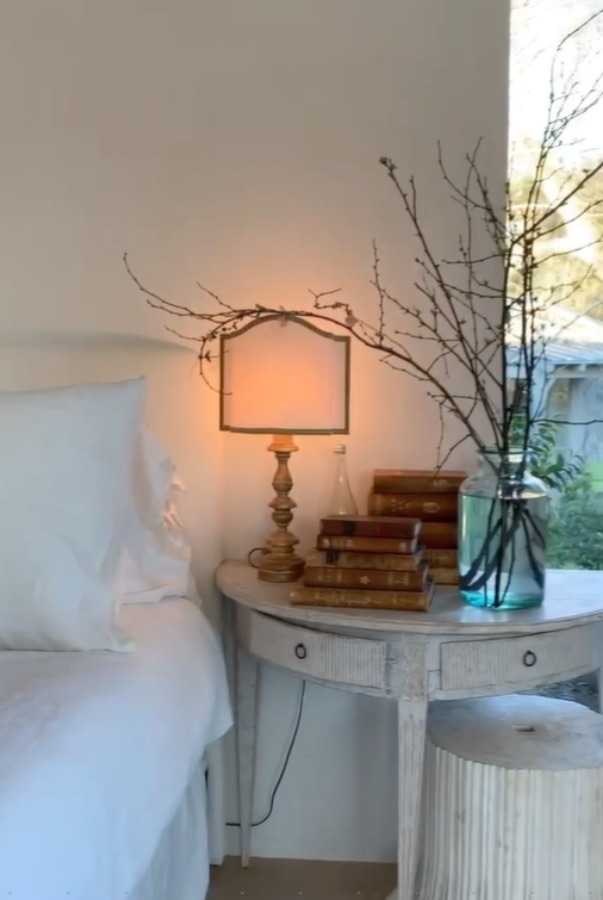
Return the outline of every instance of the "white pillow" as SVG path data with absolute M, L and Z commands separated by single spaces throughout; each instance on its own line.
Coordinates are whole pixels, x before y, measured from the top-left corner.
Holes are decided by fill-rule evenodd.
M 79 386 L 50 390 L 0 394 L 0 648 L 61 650 L 130 649 L 133 643 L 114 623 L 117 599 L 113 585 L 127 521 L 129 487 L 135 441 L 140 428 L 147 381 L 140 379 L 121 383 Z
M 115 584 L 116 590 L 125 603 L 155 602 L 170 596 L 182 596 L 188 594 L 191 556 L 190 544 L 178 516 L 174 499 L 175 492 L 182 490 L 183 486 L 170 456 L 147 426 L 143 426 L 136 439 L 127 527 Z

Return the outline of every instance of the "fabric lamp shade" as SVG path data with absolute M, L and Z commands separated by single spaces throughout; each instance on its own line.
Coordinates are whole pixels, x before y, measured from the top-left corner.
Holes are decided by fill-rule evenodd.
M 349 399 L 350 339 L 323 331 L 297 317 L 284 315 L 265 317 L 221 338 L 220 428 L 228 431 L 282 434 L 322 434 L 349 433 Z

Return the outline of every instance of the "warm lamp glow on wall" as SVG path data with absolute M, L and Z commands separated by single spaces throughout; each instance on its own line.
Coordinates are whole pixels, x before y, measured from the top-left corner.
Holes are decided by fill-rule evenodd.
M 297 580 L 303 572 L 304 560 L 294 552 L 298 540 L 288 529 L 296 504 L 288 494 L 293 486 L 287 463 L 291 454 L 298 449 L 292 439 L 295 434 L 341 434 L 349 432 L 350 338 L 324 332 L 300 318 L 284 314 L 280 316 L 267 316 L 221 338 L 220 428 L 226 431 L 273 434 L 268 450 L 276 453 L 277 469 L 272 484 L 276 494 L 270 504 L 276 529 L 266 540 L 259 565 L 259 578 L 266 581 L 289 582 Z

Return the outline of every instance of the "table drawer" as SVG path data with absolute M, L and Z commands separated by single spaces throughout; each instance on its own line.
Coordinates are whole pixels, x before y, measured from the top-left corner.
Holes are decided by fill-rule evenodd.
M 441 690 L 446 691 L 508 686 L 520 687 L 522 683 L 537 683 L 539 679 L 546 680 L 557 675 L 594 670 L 601 665 L 603 654 L 603 635 L 597 623 L 589 626 L 510 639 L 495 639 L 483 641 L 461 641 L 442 644 L 440 657 L 441 669 Z
M 299 674 L 353 686 L 385 690 L 387 665 L 386 641 L 382 641 L 336 635 L 303 627 L 293 626 L 275 618 L 254 612 L 240 618 L 238 623 L 239 639 L 251 655 Z

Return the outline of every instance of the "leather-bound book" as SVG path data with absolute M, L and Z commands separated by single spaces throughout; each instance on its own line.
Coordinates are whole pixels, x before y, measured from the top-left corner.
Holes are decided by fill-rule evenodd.
M 359 590 L 342 588 L 314 587 L 297 587 L 292 589 L 289 594 L 291 605 L 316 606 L 338 608 L 375 609 L 424 612 L 428 611 L 433 593 L 433 585 L 430 581 L 424 590 L 416 591 Z
M 370 514 L 375 516 L 416 517 L 423 522 L 430 521 L 456 521 L 458 514 L 458 493 L 380 493 L 373 491 L 369 494 L 368 503 L 368 510 Z
M 421 523 L 418 518 L 383 516 L 371 516 L 332 515 L 321 519 L 320 526 L 320 533 L 326 535 L 366 536 L 381 537 L 413 538 L 419 535 Z
M 400 469 L 376 469 L 373 474 L 373 488 L 376 492 L 391 493 L 457 493 L 462 481 L 468 476 L 465 472 L 458 470 L 422 470 Z
M 442 585 L 459 586 L 459 573 L 457 567 L 451 568 L 435 567 L 437 568 L 430 569 L 430 576 L 433 580 L 435 584 Z
M 389 554 L 393 553 L 412 554 L 418 549 L 418 537 L 408 538 L 381 537 L 332 535 L 319 535 L 317 539 L 317 550 L 337 550 L 354 551 L 370 553 L 384 553 Z
M 435 548 L 423 548 L 422 555 L 430 568 L 456 568 L 458 564 L 458 551 L 455 549 Z
M 367 569 L 353 569 L 328 566 L 318 566 L 310 565 L 306 562 L 303 578 L 303 586 L 354 588 L 373 590 L 401 590 L 408 591 L 423 590 L 428 579 L 426 566 L 414 570 L 400 571 L 387 571 Z
M 458 531 L 456 522 L 423 522 L 421 532 L 421 543 L 427 549 L 446 549 L 455 550 L 458 545 Z
M 425 562 L 424 551 L 418 550 L 414 553 L 365 553 L 356 551 L 336 550 L 330 550 L 320 551 L 316 550 L 310 552 L 306 557 L 306 566 L 327 566 L 350 569 L 369 569 L 381 571 L 406 571 L 420 569 Z

